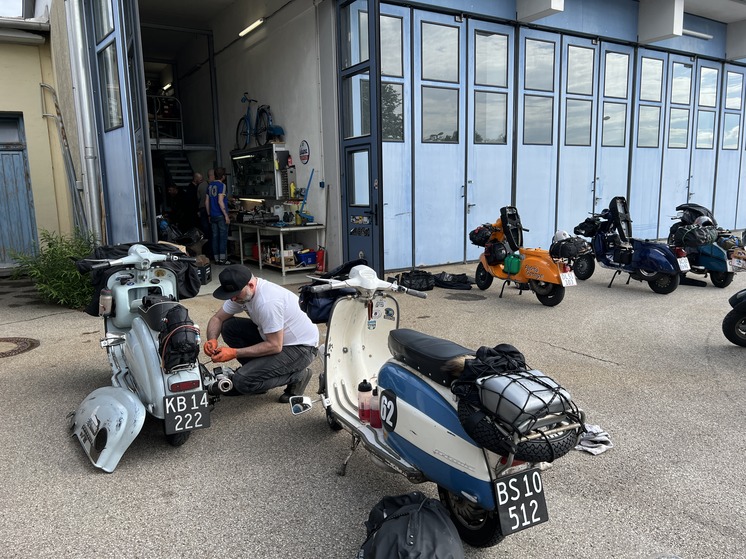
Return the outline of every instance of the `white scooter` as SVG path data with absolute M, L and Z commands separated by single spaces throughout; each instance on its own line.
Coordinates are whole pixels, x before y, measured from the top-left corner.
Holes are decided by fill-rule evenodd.
M 123 454 L 140 432 L 147 413 L 163 422 L 167 441 L 175 447 L 184 444 L 193 430 L 210 427 L 210 411 L 217 398 L 206 391 L 214 384 L 224 393 L 233 387 L 228 378 L 209 371 L 197 361 L 200 345 L 199 328 L 189 319 L 187 310 L 178 301 L 179 292 L 176 273 L 168 267 L 168 262 L 193 262 L 195 258 L 169 253 L 153 253 L 143 245 L 135 244 L 129 247 L 127 257 L 97 261 L 90 266 L 91 270 L 114 267 L 115 271 L 108 278 L 99 298 L 99 316 L 104 318 L 105 336 L 101 341 L 101 347 L 106 349 L 112 371 L 111 385 L 94 390 L 69 417 L 70 426 L 93 464 L 106 472 L 112 472 L 117 466 Z
M 430 481 L 438 485 L 440 499 L 448 509 L 464 542 L 476 547 L 492 546 L 508 535 L 548 520 L 539 462 L 550 462 L 566 454 L 577 444 L 586 416 L 572 401 L 568 392 L 538 371 L 519 366 L 515 361 L 509 369 L 475 377 L 472 372 L 490 367 L 480 354 L 453 342 L 407 329 L 398 329 L 399 309 L 397 301 L 386 292 L 400 292 L 425 298 L 425 294 L 379 279 L 369 266 L 355 266 L 346 280 L 318 280 L 328 282 L 311 288 L 315 293 L 352 287 L 356 292 L 338 297 L 329 318 L 326 343 L 322 352 L 325 366 L 320 391 L 328 425 L 334 430 L 345 429 L 352 435 L 351 451 L 337 473 L 344 475 L 351 456 L 361 443 L 375 463 L 416 483 Z M 310 410 L 314 401 L 308 396 L 290 397 L 291 410 L 294 416 Z M 374 387 L 371 411 L 366 411 L 365 395 Z M 360 400 L 359 387 L 365 391 Z

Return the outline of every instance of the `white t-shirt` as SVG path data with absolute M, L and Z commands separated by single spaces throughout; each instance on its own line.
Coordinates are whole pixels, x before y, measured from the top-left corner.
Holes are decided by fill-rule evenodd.
M 302 345 L 317 347 L 319 340 L 319 332 L 317 327 L 300 308 L 297 295 L 285 288 L 261 278 L 257 278 L 257 285 L 254 296 L 248 303 L 240 304 L 227 299 L 223 305 L 223 309 L 226 313 L 234 315 L 244 310 L 257 326 L 263 339 L 266 340 L 266 334 L 283 331 L 283 346 Z

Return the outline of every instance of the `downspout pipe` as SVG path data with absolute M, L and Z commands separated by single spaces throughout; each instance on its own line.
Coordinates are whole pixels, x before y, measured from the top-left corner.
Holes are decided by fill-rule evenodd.
M 71 56 L 71 70 L 78 128 L 83 156 L 81 177 L 89 226 L 97 242 L 105 242 L 102 228 L 100 175 L 95 126 L 95 115 L 92 108 L 92 90 L 88 71 L 87 51 L 83 24 L 81 0 L 65 0 L 69 47 Z

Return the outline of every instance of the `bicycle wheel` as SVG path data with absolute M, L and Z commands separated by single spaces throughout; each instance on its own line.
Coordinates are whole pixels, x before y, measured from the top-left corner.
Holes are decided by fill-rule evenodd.
M 238 149 L 245 149 L 249 142 L 249 133 L 247 124 L 247 120 L 245 117 L 241 117 L 237 124 L 235 137 L 236 147 Z
M 263 146 L 267 144 L 270 135 L 269 132 L 271 117 L 269 112 L 265 107 L 260 107 L 258 110 L 256 119 L 255 134 L 256 141 L 258 146 Z

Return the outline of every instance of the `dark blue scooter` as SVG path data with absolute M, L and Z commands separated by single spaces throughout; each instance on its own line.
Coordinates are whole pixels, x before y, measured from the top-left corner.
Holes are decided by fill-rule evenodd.
M 722 329 L 725 336 L 730 342 L 737 345 L 746 347 L 746 288 L 731 296 L 728 301 L 732 309 L 724 318 L 722 325 Z
M 624 197 L 619 196 L 612 198 L 608 209 L 604 209 L 600 215 L 595 214 L 574 228 L 575 234 L 591 238 L 593 252 L 578 257 L 574 262 L 573 271 L 578 279 L 583 280 L 590 278 L 595 270 L 595 259 L 602 266 L 616 271 L 608 286 L 609 288 L 618 274 L 628 273 L 630 279 L 647 282 L 653 291 L 660 294 L 672 293 L 680 284 L 680 274 L 689 270 L 690 266 L 686 256 L 678 258 L 666 244 L 632 238 L 632 221 L 629 215 L 627 202 Z

